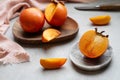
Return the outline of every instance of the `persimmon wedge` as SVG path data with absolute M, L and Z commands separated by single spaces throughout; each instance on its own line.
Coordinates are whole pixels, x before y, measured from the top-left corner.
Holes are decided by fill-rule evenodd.
M 105 35 L 101 34 L 105 31 L 97 32 L 97 29 L 94 30 L 90 30 L 84 33 L 79 42 L 79 48 L 82 54 L 89 58 L 95 58 L 99 57 L 103 54 L 105 54 L 103 53 L 107 50 L 109 43 L 108 35 Z
M 56 69 L 62 67 L 65 63 L 67 59 L 68 58 L 41 58 L 40 61 L 41 66 L 45 69 Z
M 47 43 L 45 42 L 50 42 L 52 40 L 56 38 L 60 35 L 61 35 L 61 32 L 59 30 L 52 28 L 47 28 L 49 29 L 45 29 L 43 32 L 42 37 L 42 42 Z
M 108 15 L 98 15 L 100 16 L 95 16 L 90 18 L 91 22 L 96 25 L 105 25 L 109 23 L 111 19 L 112 18 Z

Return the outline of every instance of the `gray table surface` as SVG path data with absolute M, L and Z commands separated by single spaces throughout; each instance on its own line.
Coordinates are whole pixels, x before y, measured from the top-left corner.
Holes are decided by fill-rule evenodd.
M 76 3 L 67 3 L 66 5 L 68 9 L 68 16 L 69 16 L 75 20 L 78 23 L 79 27 L 79 31 L 77 36 L 72 40 L 67 42 L 61 43 L 57 43 L 49 45 L 41 45 L 40 43 L 40 46 L 30 46 L 20 45 L 30 54 L 31 58 L 31 61 L 26 63 L 16 64 L 8 65 L 2 66 L 4 65 L 0 65 L 0 80 L 119 80 L 120 78 L 120 55 L 120 36 L 119 38 L 120 30 L 120 12 L 109 11 L 78 11 L 74 9 L 74 6 L 90 5 L 94 5 L 99 4 L 113 2 L 120 2 L 119 0 L 99 0 L 99 1 L 92 3 L 88 4 Z M 112 61 L 109 66 L 108 66 L 104 69 L 97 71 L 89 71 L 91 72 L 84 71 L 78 68 L 74 65 L 72 63 L 69 57 L 70 51 L 72 47 L 80 38 L 82 34 L 86 31 L 90 29 L 95 29 L 93 28 L 98 27 L 99 30 L 105 30 L 107 34 L 109 34 L 110 45 L 111 45 L 113 49 L 112 60 Z M 68 60 L 62 68 L 54 70 L 44 70 L 39 63 L 39 59 L 43 57 L 45 58 L 52 57 L 67 57 Z M 103 15 L 105 14 L 109 14 L 111 17 L 111 21 L 109 25 L 101 26 L 95 26 L 91 25 L 91 23 L 89 19 L 90 17 L 98 15 Z M 13 36 L 12 33 L 12 27 L 16 19 L 12 19 L 10 23 L 10 27 L 6 34 L 7 37 L 12 40 L 15 41 Z

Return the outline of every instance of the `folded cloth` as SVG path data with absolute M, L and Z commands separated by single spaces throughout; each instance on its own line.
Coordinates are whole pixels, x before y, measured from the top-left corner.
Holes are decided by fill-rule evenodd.
M 18 16 L 19 12 L 18 12 L 21 7 L 25 8 L 30 7 L 29 5 L 22 0 L 7 0 L 3 1 L 0 5 L 0 33 L 3 34 L 6 32 L 9 26 L 9 20 L 13 18 L 14 17 Z M 20 4 L 19 5 L 19 3 L 20 3 Z
M 92 2 L 97 0 L 67 0 L 67 2 L 72 2 L 79 3 L 77 2 L 87 3 Z
M 17 63 L 26 62 L 30 60 L 30 56 L 29 55 L 21 46 L 14 42 L 8 39 L 4 36 L 1 34 L 0 35 L 0 64 L 8 64 Z

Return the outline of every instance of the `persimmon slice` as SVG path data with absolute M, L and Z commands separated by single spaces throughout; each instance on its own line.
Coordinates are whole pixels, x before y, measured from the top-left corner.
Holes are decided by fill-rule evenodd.
M 91 22 L 96 25 L 105 25 L 109 23 L 111 19 L 112 18 L 108 15 L 98 15 L 100 16 L 95 16 L 90 18 Z
M 79 48 L 80 50 L 86 57 L 91 58 L 95 58 L 99 57 L 103 54 L 105 54 L 103 53 L 107 50 L 109 42 L 108 37 L 108 35 L 105 35 L 101 34 L 105 31 L 99 32 L 97 32 L 97 28 L 96 30 L 90 30 L 84 33 L 79 42 Z
M 47 20 L 50 21 L 52 18 L 55 12 L 56 7 L 57 5 L 53 3 L 52 3 L 50 4 L 49 4 L 45 10 L 45 15 Z
M 41 66 L 46 69 L 55 69 L 59 68 L 64 65 L 67 59 L 68 58 L 41 58 L 40 61 Z
M 46 29 L 44 32 L 43 30 L 42 38 L 42 42 L 49 42 L 54 39 L 58 37 L 61 33 L 59 30 L 53 28 L 50 28 Z

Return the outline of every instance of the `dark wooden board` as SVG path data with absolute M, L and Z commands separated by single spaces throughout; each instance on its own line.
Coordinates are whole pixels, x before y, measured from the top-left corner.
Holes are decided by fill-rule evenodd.
M 52 27 L 46 23 L 48 22 L 45 22 L 44 28 L 40 31 L 37 33 L 32 34 L 34 33 L 28 33 L 24 32 L 20 25 L 19 20 L 20 19 L 17 19 L 13 26 L 12 31 L 12 32 L 14 36 L 15 40 L 21 43 L 28 44 L 38 44 L 42 43 L 41 38 L 42 40 L 41 35 L 42 37 L 42 32 L 47 28 Z M 79 29 L 78 25 L 76 21 L 69 17 L 68 17 L 64 24 L 65 25 L 63 25 L 58 29 L 60 30 L 62 34 L 57 38 L 51 41 L 50 43 L 53 42 L 51 43 L 55 42 L 59 42 L 72 39 L 74 38 L 79 30 Z

